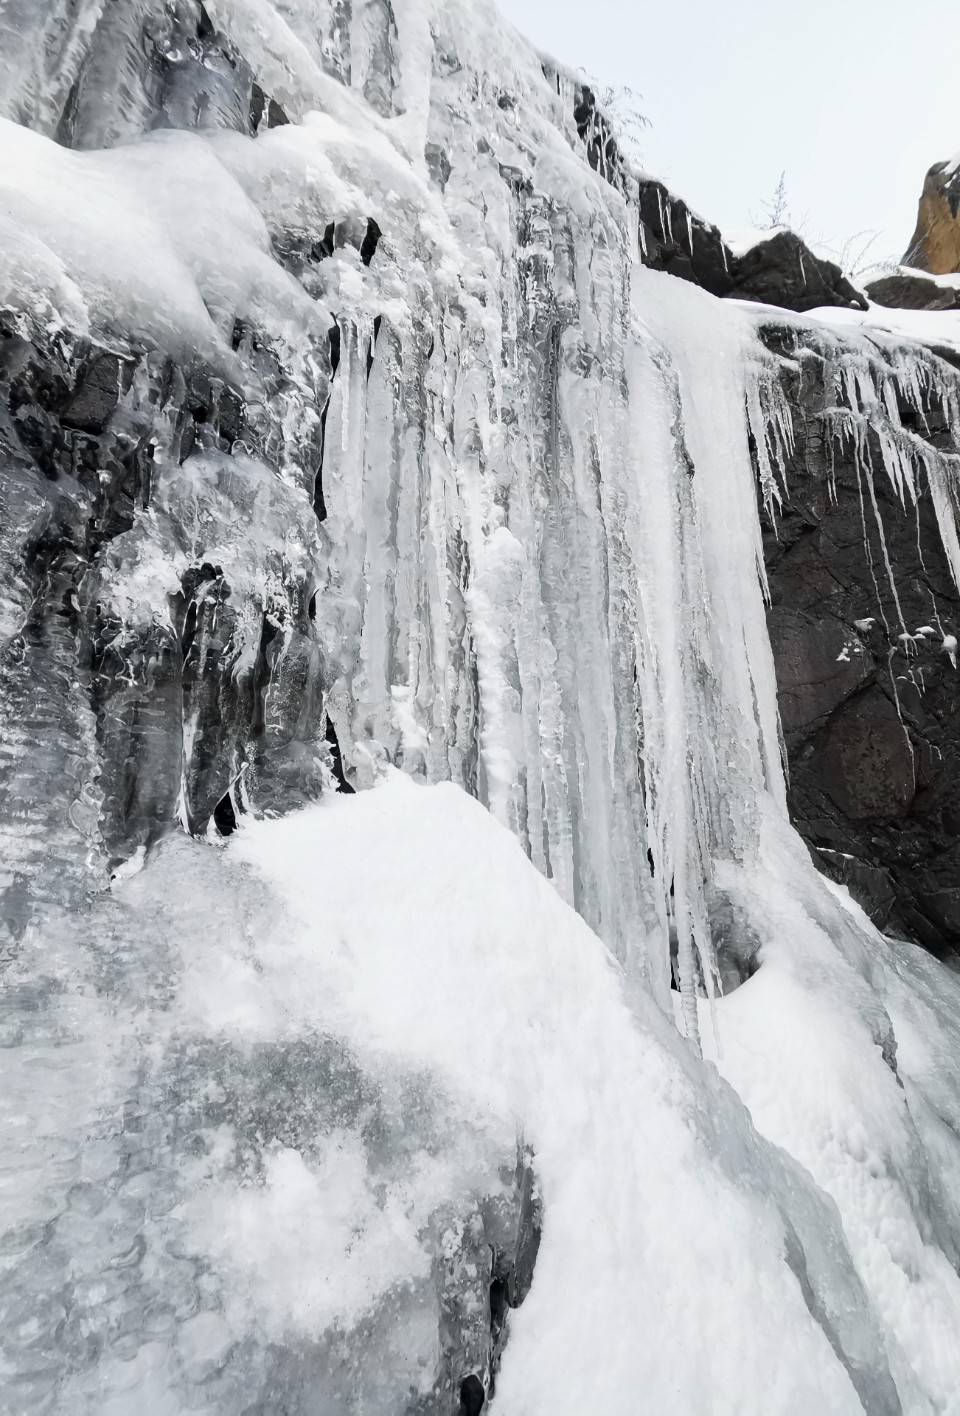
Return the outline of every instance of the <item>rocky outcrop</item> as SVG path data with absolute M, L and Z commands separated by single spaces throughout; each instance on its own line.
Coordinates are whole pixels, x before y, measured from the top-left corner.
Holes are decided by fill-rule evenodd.
M 785 459 L 783 504 L 765 531 L 764 547 L 772 601 L 769 622 L 789 765 L 789 802 L 792 817 L 822 870 L 846 884 L 882 928 L 914 938 L 943 957 L 955 957 L 960 945 L 956 787 L 960 772 L 960 698 L 958 694 L 957 637 L 960 632 L 960 597 L 945 553 L 927 463 L 958 454 L 958 429 L 952 412 L 934 392 L 939 382 L 956 389 L 954 372 L 928 355 L 929 380 L 918 408 L 894 396 L 896 353 L 877 349 L 857 377 L 877 381 L 878 396 L 856 427 L 843 404 L 843 352 L 821 333 L 768 328 L 764 338 L 784 356 L 785 391 L 793 413 L 794 446 Z M 888 473 L 894 440 L 912 471 L 912 486 L 899 485 Z
M 835 263 L 815 255 L 794 231 L 782 230 L 753 246 L 731 262 L 731 290 L 724 292 L 732 297 L 783 307 L 800 313 L 824 306 L 866 310 L 867 302 Z
M 930 278 L 914 270 L 902 268 L 895 273 L 881 277 L 866 284 L 864 291 L 873 303 L 890 308 L 937 311 L 960 309 L 960 282 L 954 283 Z
M 960 272 L 960 158 L 935 163 L 926 174 L 919 203 L 916 227 L 903 259 L 904 264 L 938 275 Z
M 312 627 L 309 570 L 282 569 L 268 589 L 233 583 L 241 568 L 230 564 L 230 523 L 251 515 L 298 532 L 306 546 L 318 543 L 319 527 L 307 494 L 276 484 L 267 492 L 257 476 L 254 450 L 280 433 L 276 423 L 249 417 L 243 397 L 199 364 L 189 368 L 133 347 L 106 349 L 88 340 L 50 334 L 10 316 L 0 319 L 0 437 L 7 496 L 22 503 L 21 515 L 6 522 L 3 547 L 10 636 L 5 638 L 0 676 L 3 691 L 21 704 L 20 725 L 32 735 L 0 764 L 22 809 L 6 816 L 7 860 L 33 879 L 24 824 L 35 810 L 54 811 L 72 844 L 77 872 L 94 858 L 104 872 L 152 844 L 178 819 L 193 832 L 225 827 L 239 804 L 241 774 L 246 805 L 269 801 L 271 781 L 286 774 L 288 800 L 309 798 L 333 766 L 327 741 L 321 656 Z M 77 783 L 62 767 L 57 745 L 27 726 L 40 711 L 76 723 L 80 747 L 96 757 L 85 813 L 77 805 Z M 184 519 L 198 493 L 224 518 L 220 563 L 193 554 L 183 539 Z M 144 540 L 142 513 L 149 506 L 153 525 L 168 525 L 152 549 Z M 142 615 L 130 599 L 153 596 L 152 610 Z M 251 588 L 260 607 L 250 619 Z

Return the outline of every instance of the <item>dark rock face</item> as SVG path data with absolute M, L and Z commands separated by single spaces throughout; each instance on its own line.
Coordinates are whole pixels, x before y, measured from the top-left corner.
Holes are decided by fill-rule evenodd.
M 948 958 L 960 948 L 956 786 L 960 769 L 960 704 L 955 639 L 960 623 L 960 600 L 947 563 L 927 479 L 918 469 L 916 506 L 901 499 L 884 469 L 877 425 L 867 433 L 867 455 L 837 434 L 830 416 L 836 400 L 834 352 L 808 335 L 797 339 L 786 377 L 797 442 L 786 468 L 786 497 L 775 527 L 768 523 L 763 540 L 772 599 L 769 622 L 790 771 L 789 798 L 792 817 L 823 871 L 846 884 L 879 926 L 915 939 Z M 958 434 L 945 425 L 944 411 L 931 396 L 925 408 L 929 446 L 954 449 Z M 903 407 L 899 414 L 904 427 L 921 422 Z M 783 348 L 784 331 L 769 331 L 767 340 Z M 907 433 L 921 447 L 919 429 Z
M 848 634 L 840 623 L 826 623 L 801 610 L 780 603 L 771 608 L 768 619 L 771 636 L 777 644 L 779 705 L 784 732 L 791 734 L 826 716 L 858 690 L 869 675 L 868 660 L 859 640 L 852 644 Z
M 845 277 L 838 265 L 815 256 L 795 232 L 782 231 L 754 246 L 732 264 L 732 289 L 727 293 L 738 298 L 780 306 L 800 312 L 828 306 L 867 309 L 867 302 Z
M 8 316 L 0 319 L 0 460 L 3 501 L 17 514 L 5 518 L 2 546 L 5 572 L 0 688 L 17 710 L 19 741 L 10 741 L 0 766 L 14 811 L 6 817 L 7 860 L 19 874 L 52 891 L 93 864 L 106 871 L 171 830 L 177 820 L 201 833 L 242 774 L 250 777 L 243 806 L 271 810 L 280 782 L 288 787 L 287 804 L 309 798 L 333 763 L 326 739 L 322 654 L 308 610 L 314 587 L 301 571 L 285 578 L 283 596 L 253 598 L 231 584 L 230 574 L 182 544 L 183 507 L 194 496 L 225 519 L 274 513 L 318 542 L 319 531 L 306 495 L 281 488 L 242 452 L 271 439 L 271 428 L 247 421 L 242 398 L 202 368 L 180 369 L 170 361 L 135 349 L 109 350 L 66 336 L 51 337 Z M 110 591 L 151 554 L 136 516 L 149 509 L 158 524 L 156 602 L 134 630 Z M 61 871 L 56 848 L 41 873 L 31 871 L 31 851 L 44 843 L 27 828 L 39 813 L 62 850 Z M 63 761 L 63 726 L 77 750 L 76 773 Z
M 865 287 L 870 300 L 884 307 L 935 311 L 940 310 L 960 309 L 960 288 L 942 285 L 915 272 L 904 270 L 896 274 L 873 281 Z

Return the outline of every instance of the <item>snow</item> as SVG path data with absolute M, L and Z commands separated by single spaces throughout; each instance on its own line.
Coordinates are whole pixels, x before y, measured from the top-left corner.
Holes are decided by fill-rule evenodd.
M 830 1230 L 831 1219 L 798 1171 L 756 1144 L 734 1098 L 691 1069 L 665 1019 L 648 1003 L 634 997 L 632 1017 L 604 951 L 479 806 L 448 785 L 423 791 L 397 775 L 354 801 L 321 806 L 308 817 L 254 826 L 229 847 L 266 878 L 287 912 L 281 930 L 257 949 L 258 975 L 242 1025 L 250 1029 L 334 1025 L 363 1058 L 377 1054 L 427 1069 L 470 1113 L 520 1129 L 533 1150 L 547 1215 L 534 1289 L 515 1320 L 494 1410 L 579 1412 L 588 1402 L 611 1416 L 634 1411 L 638 1384 L 656 1410 L 737 1412 L 763 1380 L 772 1411 L 859 1410 L 857 1399 L 783 1254 L 785 1222 L 802 1232 L 814 1216 Z M 867 1367 L 877 1360 L 875 1335 L 863 1316 L 845 1331 L 840 1296 L 858 1293 L 839 1249 L 808 1254 L 810 1283 L 839 1325 L 835 1340 Z M 211 995 L 188 974 L 184 995 L 210 1026 L 221 1016 L 220 983 Z M 318 856 L 326 862 L 315 900 L 306 885 Z M 745 1196 L 737 1173 L 745 1162 L 754 1171 Z M 670 1342 L 648 1341 L 667 1319 Z M 712 1093 L 709 1114 L 701 1112 L 700 1090 Z M 771 1377 L 766 1359 L 777 1350 L 779 1373 Z M 752 1295 L 766 1290 L 770 1301 L 759 1310 Z M 625 1341 L 624 1323 L 644 1341 Z
M 889 308 L 871 303 L 866 311 L 836 308 L 822 308 L 812 312 L 813 317 L 825 326 L 843 331 L 858 330 L 868 335 L 892 336 L 900 341 L 929 346 L 933 349 L 943 348 L 960 354 L 960 311 L 950 310 L 928 311 Z
M 960 289 L 960 273 L 937 274 L 906 265 L 894 266 L 885 265 L 876 267 L 876 274 L 912 276 L 946 289 Z
M 183 839 L 168 844 L 53 950 L 38 939 L 59 1001 L 40 1016 L 51 1038 L 72 1018 L 57 1055 L 19 993 L 36 965 L 29 952 L 11 976 L 5 1018 L 29 1032 L 2 1103 L 7 1122 L 43 1100 L 45 1121 L 8 1153 L 22 1182 L 2 1193 L 3 1226 L 23 1234 L 71 1198 L 56 1226 L 87 1273 L 131 1249 L 171 1294 L 190 1274 L 201 1295 L 199 1309 L 186 1300 L 136 1360 L 116 1333 L 91 1385 L 79 1371 L 62 1392 L 70 1411 L 185 1410 L 202 1390 L 217 1409 L 243 1386 L 251 1396 L 266 1378 L 268 1344 L 285 1351 L 288 1373 L 309 1369 L 310 1344 L 325 1331 L 337 1334 L 321 1399 L 373 1340 L 381 1362 L 353 1399 L 392 1413 L 398 1390 L 429 1389 L 436 1363 L 425 1287 L 453 1207 L 500 1188 L 496 1165 L 520 1135 L 532 1154 L 545 1222 L 532 1291 L 512 1319 L 493 1412 L 633 1416 L 638 1388 L 657 1412 L 723 1413 L 762 1408 L 776 1413 L 950 1411 L 959 1385 L 960 1280 L 950 1262 L 960 1231 L 953 1184 L 957 1171 L 957 982 L 914 947 L 885 943 L 843 893 L 826 885 L 771 803 L 753 858 L 718 872 L 741 928 L 759 934 L 760 969 L 736 991 L 703 1012 L 703 1040 L 725 1080 L 701 1062 L 487 811 L 451 784 L 424 788 L 392 769 L 366 793 L 327 800 L 279 820 L 245 823 L 223 848 Z M 333 1096 L 287 1093 L 287 1109 L 264 1111 L 257 1092 L 290 1067 L 338 1081 Z M 50 1144 L 52 1126 L 63 1152 L 40 1191 L 23 1186 L 24 1168 Z M 128 1329 L 137 1288 L 117 1291 Z M 118 1116 L 148 1117 L 135 1131 L 117 1132 Z M 14 1256 L 14 1296 L 29 1274 Z M 83 1133 L 98 1135 L 98 1146 L 72 1150 Z
M 857 1269 L 882 1321 L 888 1358 L 905 1410 L 954 1410 L 960 1375 L 960 1348 L 949 1335 L 960 1329 L 960 1284 L 939 1219 L 932 1220 L 927 1197 L 949 1181 L 954 1159 L 943 1172 L 937 1148 L 929 1143 L 926 1117 L 943 1112 L 956 1062 L 937 1081 L 926 1058 L 919 1065 L 909 1044 L 916 1020 L 905 1031 L 901 1019 L 905 1001 L 917 997 L 919 1009 L 931 1006 L 929 962 L 918 948 L 881 941 L 843 888 L 824 885 L 791 832 L 769 821 L 756 865 L 724 875 L 726 887 L 765 939 L 761 967 L 751 980 L 717 1007 L 717 1067 L 746 1103 L 758 1131 L 797 1159 L 838 1206 Z M 937 1048 L 952 1053 L 956 1023 L 945 1016 L 957 987 L 955 976 L 937 970 L 935 1010 L 923 1024 Z
M 413 1299 L 428 1269 L 434 1215 L 476 1185 L 498 1187 L 491 1161 L 521 1134 L 532 1151 L 546 1216 L 533 1289 L 512 1323 L 493 1411 L 572 1414 L 591 1404 L 611 1416 L 633 1416 L 638 1386 L 656 1411 L 735 1413 L 756 1405 L 782 1413 L 896 1411 L 874 1299 L 854 1268 L 835 1208 L 783 1152 L 759 1142 L 737 1097 L 692 1056 L 654 1003 L 628 987 L 602 946 L 486 811 L 450 784 L 421 789 L 395 771 L 371 791 L 270 822 L 248 822 L 223 850 L 183 840 L 119 887 L 87 928 L 88 943 L 49 960 L 64 999 L 58 1011 L 111 1009 L 111 1022 L 82 1045 L 100 1057 L 99 1132 L 134 1085 L 152 1120 L 131 1138 L 134 1178 L 119 1190 L 130 1221 L 84 1219 L 84 1261 L 94 1266 L 133 1243 L 146 1205 L 145 1262 L 168 1285 L 188 1257 L 205 1297 L 156 1339 L 151 1363 L 102 1360 L 96 1410 L 181 1409 L 201 1390 L 221 1402 L 241 1378 L 256 1392 L 265 1343 L 281 1343 L 295 1364 L 328 1324 L 348 1351 L 368 1341 L 376 1313 L 400 1325 L 381 1352 L 385 1382 L 413 1363 L 412 1382 L 431 1378 Z M 255 1137 L 210 1072 L 189 1108 L 207 1120 L 175 1167 L 142 1164 L 159 1138 L 186 1122 L 182 1085 L 209 1058 L 238 1091 L 284 1055 L 307 1069 L 312 1055 L 351 1058 L 337 1121 L 317 1115 L 262 1114 Z M 793 1082 L 808 1106 L 859 1099 L 860 1080 L 846 1076 L 855 1006 L 842 1006 L 834 1060 L 828 1031 L 820 1030 L 821 1087 Z M 893 1126 L 897 1085 L 881 1064 L 869 1074 L 877 1117 Z M 50 1173 L 38 1215 L 74 1182 L 75 1160 Z M 60 1060 L 42 1084 L 59 1086 L 62 1106 L 84 1082 Z M 403 1126 L 362 1126 L 378 1089 Z M 83 986 L 84 957 L 115 983 L 96 1001 Z M 86 1410 L 90 1389 L 79 1374 L 63 1390 L 70 1410 Z M 138 1035 L 144 1044 L 139 1080 L 123 1066 L 124 1052 Z M 56 1124 L 65 1141 L 86 1121 L 67 1110 Z M 4 1198 L 6 1224 L 31 1194 L 18 1188 Z M 234 895 L 225 917 L 221 892 L 226 878 Z M 368 1391 L 375 1411 L 399 1409 Z M 91 1189 L 93 1154 L 83 1162 Z
M 255 316 L 266 298 L 285 317 L 309 328 L 320 317 L 297 283 L 270 259 L 267 226 L 202 138 L 186 133 L 158 133 L 134 146 L 104 152 L 74 153 L 27 129 L 0 119 L 0 136 L 5 158 L 0 180 L 5 222 L 26 230 L 43 254 L 33 280 L 45 280 L 44 296 L 53 301 L 64 278 L 80 294 L 87 321 L 95 308 L 98 322 L 186 357 L 195 352 L 229 368 L 229 336 L 235 314 Z M 35 292 L 18 284 L 18 263 L 22 260 L 19 238 L 9 243 L 0 262 L 0 301 L 16 308 L 32 309 Z M 232 259 L 228 266 L 219 260 L 219 234 L 226 224 L 231 231 Z
M 743 257 L 751 250 L 757 246 L 763 244 L 779 235 L 790 231 L 790 227 L 783 225 L 775 225 L 770 227 L 758 228 L 747 228 L 731 232 L 723 232 L 722 237 L 731 254 L 738 259 Z

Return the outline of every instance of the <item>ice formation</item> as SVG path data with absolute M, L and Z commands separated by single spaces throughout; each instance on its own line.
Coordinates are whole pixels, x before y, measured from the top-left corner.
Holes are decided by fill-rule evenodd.
M 235 0 L 23 5 L 0 3 L 0 290 L 6 370 L 18 393 L 5 417 L 3 629 L 4 938 L 0 1379 L 11 1412 L 394 1413 L 471 1411 L 468 1378 L 507 1416 L 584 1412 L 944 1413 L 960 1410 L 960 1018 L 956 979 L 913 947 L 890 942 L 814 870 L 787 821 L 758 515 L 777 515 L 793 433 L 789 387 L 804 339 L 829 352 L 836 393 L 822 436 L 858 450 L 865 524 L 882 526 L 873 479 L 888 476 L 905 506 L 928 491 L 959 583 L 957 452 L 916 429 L 960 425 L 954 371 L 902 336 L 750 310 L 648 268 L 637 180 L 574 121 L 576 82 L 539 58 L 484 1 Z M 66 440 L 44 430 L 53 387 Z

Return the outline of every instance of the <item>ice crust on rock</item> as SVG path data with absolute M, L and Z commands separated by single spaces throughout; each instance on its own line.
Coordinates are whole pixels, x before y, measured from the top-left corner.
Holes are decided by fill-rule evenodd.
M 888 477 L 904 505 L 932 496 L 947 556 L 959 581 L 957 458 L 924 424 L 960 422 L 954 371 L 903 336 L 783 316 L 727 302 L 642 265 L 642 229 L 632 195 L 586 162 L 568 91 L 488 4 L 337 4 L 305 0 L 77 5 L 0 8 L 4 234 L 0 278 L 10 368 L 30 370 L 28 419 L 11 415 L 3 540 L 4 869 L 3 1112 L 13 1140 L 3 1164 L 1 1373 L 21 1412 L 448 1412 L 471 1373 L 490 1391 L 501 1345 L 490 1293 L 515 1279 L 534 1177 L 544 1230 L 529 1295 L 510 1319 L 493 1408 L 511 1416 L 631 1412 L 950 1413 L 960 1390 L 960 1244 L 956 980 L 917 951 L 885 940 L 814 871 L 787 821 L 757 502 L 776 515 L 793 435 L 787 374 L 810 338 L 832 351 L 836 401 L 823 436 L 858 450 L 866 519 L 879 518 L 873 478 Z M 333 801 L 329 724 L 358 795 Z M 69 431 L 36 449 L 37 408 Z

